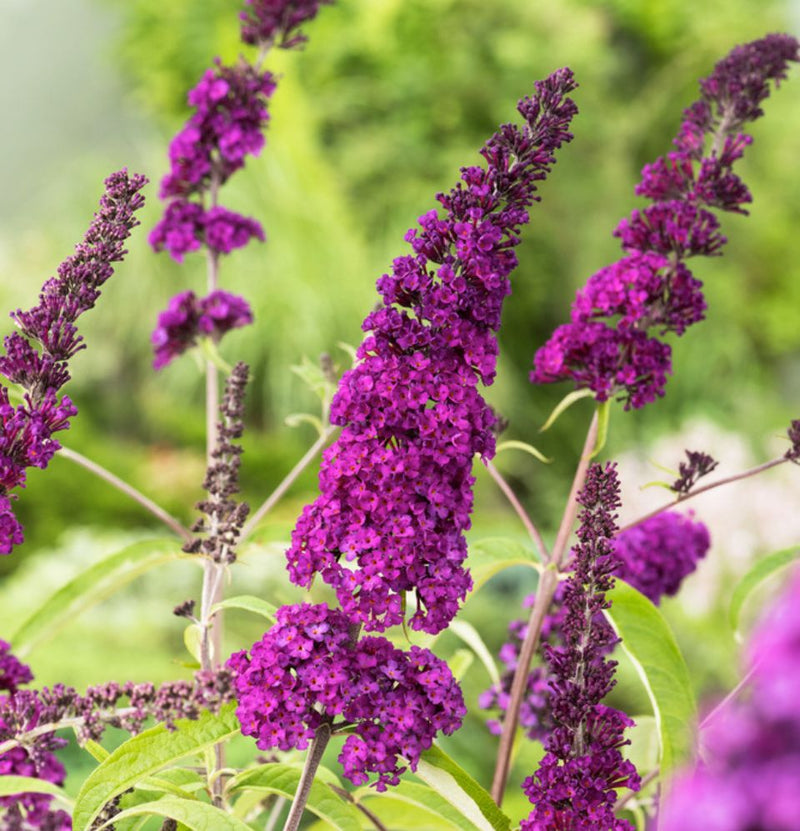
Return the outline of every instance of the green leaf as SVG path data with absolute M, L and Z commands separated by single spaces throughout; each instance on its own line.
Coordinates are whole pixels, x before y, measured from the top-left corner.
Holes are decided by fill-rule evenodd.
M 500 685 L 500 679 L 499 673 L 493 657 L 475 627 L 465 621 L 457 620 L 450 623 L 449 630 L 463 641 L 471 649 L 484 665 L 493 684 Z
M 516 565 L 526 565 L 538 571 L 540 567 L 540 563 L 530 548 L 511 538 L 496 537 L 479 540 L 469 544 L 470 568 L 473 581 L 473 594 L 479 590 L 489 579 L 506 568 Z
M 208 803 L 184 799 L 174 796 L 168 796 L 161 799 L 127 808 L 103 824 L 99 828 L 106 828 L 112 823 L 125 820 L 138 815 L 154 815 L 174 819 L 193 831 L 253 831 L 250 827 L 241 820 Z
M 54 636 L 69 622 L 94 605 L 110 596 L 138 576 L 163 563 L 185 557 L 177 539 L 154 539 L 135 543 L 93 565 L 57 591 L 21 625 L 12 638 L 16 655 L 21 658 L 27 656 L 35 646 Z
M 597 404 L 598 424 L 598 429 L 596 441 L 589 458 L 594 458 L 599 455 L 605 446 L 607 439 L 608 429 L 610 418 L 610 401 L 608 400 Z
M 552 463 L 552 459 L 548 458 L 532 445 L 528 443 L 516 440 L 509 440 L 497 444 L 495 454 L 496 455 L 507 449 L 516 449 L 524 451 L 535 458 L 539 461 L 546 464 Z
M 46 780 L 31 777 L 8 775 L 2 775 L 0 779 L 0 797 L 10 796 L 25 793 L 49 794 L 68 804 L 72 804 L 64 789 Z
M 184 645 L 189 653 L 198 663 L 201 661 L 202 639 L 202 631 L 200 625 L 191 622 L 184 630 L 183 637 Z
M 461 822 L 457 828 L 481 831 L 510 831 L 511 821 L 498 807 L 488 792 L 484 789 L 448 755 L 435 745 L 422 754 L 415 774 L 454 807 L 461 815 Z
M 739 632 L 740 616 L 744 604 L 757 587 L 777 571 L 800 558 L 800 547 L 791 547 L 770 554 L 759 559 L 738 582 L 732 594 L 729 610 L 729 619 L 731 627 L 738 636 Z
M 231 609 L 238 609 L 247 611 L 261 616 L 269 620 L 274 624 L 276 617 L 277 607 L 270 603 L 258 597 L 250 595 L 241 595 L 228 598 L 218 603 L 214 604 L 211 608 L 211 615 L 220 610 Z
M 287 426 L 292 427 L 296 427 L 303 423 L 311 424 L 320 435 L 324 435 L 324 427 L 322 421 L 319 417 L 305 413 L 294 413 L 287 416 L 284 420 Z
M 286 764 L 275 763 L 244 771 L 231 779 L 227 786 L 227 793 L 232 794 L 243 791 L 254 790 L 277 794 L 290 800 L 294 798 L 301 775 L 301 768 Z M 306 809 L 329 823 L 336 831 L 361 831 L 360 819 L 357 810 L 353 805 L 345 802 L 326 785 L 319 781 L 313 781 Z
M 175 730 L 171 732 L 160 724 L 126 741 L 110 754 L 86 779 L 77 797 L 73 819 L 75 829 L 83 829 L 90 825 L 105 803 L 166 767 L 187 756 L 200 753 L 206 749 L 239 733 L 239 723 L 235 713 L 235 702 L 222 708 L 218 716 L 205 712 L 196 720 L 177 720 Z
M 382 794 L 377 794 L 374 789 L 362 788 L 353 794 L 357 802 L 362 803 L 390 828 L 412 828 L 416 831 L 423 829 L 464 829 L 464 815 L 452 806 L 450 802 L 427 785 L 402 780 L 399 785 L 389 789 Z
M 617 580 L 614 589 L 607 595 L 613 606 L 605 612 L 622 641 L 621 646 L 632 662 L 650 699 L 659 732 L 661 772 L 667 772 L 689 756 L 692 746 L 696 709 L 689 673 L 682 655 L 667 622 L 650 600 L 623 581 Z
M 585 389 L 576 390 L 566 395 L 556 406 L 553 410 L 543 426 L 538 431 L 543 432 L 549 429 L 553 425 L 563 412 L 567 410 L 571 405 L 581 399 L 594 396 L 594 394 L 591 390 Z
M 448 660 L 448 664 L 453 676 L 457 681 L 461 681 L 471 665 L 474 661 L 475 653 L 468 649 L 457 649 Z
M 111 753 L 94 740 L 89 739 L 85 741 L 82 746 L 96 761 L 101 762 L 105 761 Z

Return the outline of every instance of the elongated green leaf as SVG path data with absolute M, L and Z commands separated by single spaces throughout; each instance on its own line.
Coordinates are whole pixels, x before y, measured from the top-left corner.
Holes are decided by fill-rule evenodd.
M 24 793 L 33 793 L 53 795 L 59 798 L 64 802 L 71 804 L 71 800 L 62 788 L 48 781 L 32 777 L 4 775 L 0 777 L 0 797 L 9 796 Z
M 82 829 L 89 826 L 106 802 L 150 776 L 187 756 L 199 753 L 217 743 L 228 739 L 239 732 L 239 723 L 235 714 L 236 705 L 232 703 L 224 707 L 217 717 L 205 711 L 196 721 L 178 720 L 174 731 L 170 732 L 161 724 L 129 739 L 112 752 L 109 757 L 96 768 L 85 781 L 76 800 L 73 822 L 75 829 Z
M 469 564 L 474 585 L 473 594 L 480 588 L 492 577 L 506 568 L 516 565 L 526 565 L 538 571 L 541 566 L 532 550 L 514 539 L 501 537 L 484 538 L 469 545 Z
M 181 552 L 179 540 L 174 539 L 160 539 L 137 542 L 96 563 L 58 590 L 22 624 L 12 639 L 16 655 L 23 657 L 30 653 L 34 646 L 52 637 L 60 631 L 64 625 L 97 603 L 110 596 L 138 576 L 163 563 L 186 556 Z
M 606 444 L 610 417 L 610 401 L 607 400 L 597 405 L 598 425 L 597 438 L 589 458 L 594 458 L 600 454 Z
M 732 594 L 729 610 L 729 619 L 731 627 L 738 635 L 741 610 L 747 600 L 757 587 L 777 571 L 800 558 L 800 547 L 791 547 L 770 554 L 759 559 L 738 582 Z
M 300 768 L 285 764 L 275 763 L 244 771 L 232 778 L 227 787 L 228 794 L 251 790 L 256 790 L 277 794 L 291 800 L 294 796 L 301 776 Z M 307 805 L 307 810 L 329 823 L 336 831 L 360 831 L 361 825 L 357 809 L 349 803 L 345 802 L 326 785 L 316 780 L 312 785 Z
M 353 795 L 357 802 L 362 803 L 390 827 L 404 827 L 418 829 L 429 827 L 442 827 L 448 829 L 464 827 L 465 816 L 446 799 L 427 785 L 402 780 L 399 785 L 379 795 L 371 788 L 361 788 Z M 406 822 L 405 827 L 399 822 L 392 822 L 396 818 Z M 402 804 L 399 806 L 392 806 L 392 802 Z M 418 808 L 418 812 L 411 809 Z
M 511 821 L 498 807 L 488 792 L 483 788 L 449 756 L 435 745 L 421 755 L 416 772 L 417 776 L 461 813 L 462 821 L 458 828 L 482 831 L 510 831 Z
M 546 464 L 551 464 L 552 460 L 547 457 L 531 444 L 516 440 L 509 440 L 497 444 L 495 452 L 496 455 L 507 449 L 517 449 L 527 453 L 535 458 L 539 461 Z
M 458 649 L 452 654 L 448 660 L 448 664 L 452 673 L 454 678 L 458 681 L 463 680 L 465 674 L 474 661 L 475 655 L 470 649 Z
M 256 596 L 250 595 L 241 595 L 228 598 L 214 605 L 211 610 L 212 614 L 220 610 L 229 609 L 238 609 L 248 611 L 266 618 L 274 623 L 277 609 L 274 605 Z
M 141 815 L 154 815 L 174 819 L 193 831 L 253 831 L 250 827 L 241 820 L 208 803 L 186 800 L 176 796 L 168 796 L 161 799 L 138 805 L 124 810 L 111 819 L 101 825 L 99 829 L 106 828 L 110 824 Z
M 622 638 L 622 648 L 631 660 L 649 696 L 658 728 L 660 747 L 660 767 L 662 772 L 668 771 L 690 755 L 696 709 L 688 670 L 670 628 L 658 609 L 643 595 L 623 581 L 618 581 L 608 596 L 613 605 L 606 613 L 618 635 Z
M 538 431 L 543 432 L 549 429 L 556 421 L 560 415 L 570 407 L 573 403 L 584 398 L 593 396 L 593 391 L 586 389 L 581 389 L 569 393 L 559 402 L 553 410 L 543 426 Z
M 472 625 L 465 621 L 452 621 L 449 627 L 449 631 L 453 633 L 469 646 L 483 664 L 493 684 L 500 685 L 500 677 L 494 659 L 477 630 Z

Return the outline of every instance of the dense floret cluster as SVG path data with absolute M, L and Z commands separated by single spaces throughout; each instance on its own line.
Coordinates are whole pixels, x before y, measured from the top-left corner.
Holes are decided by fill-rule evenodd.
M 494 454 L 493 415 L 477 388 L 494 380 L 501 302 L 510 292 L 509 275 L 518 262 L 513 250 L 535 197 L 536 184 L 550 170 L 556 148 L 572 137 L 566 129 L 577 108 L 567 95 L 575 86 L 570 70 L 560 70 L 536 85 L 536 93 L 518 104 L 525 126 L 504 125 L 481 150 L 488 166 L 462 168 L 462 182 L 449 193 L 437 196 L 446 213 L 428 212 L 406 236 L 415 253 L 395 259 L 392 271 L 377 282 L 383 303 L 363 321 L 367 336 L 359 348 L 357 365 L 344 375 L 331 406 L 331 421 L 343 428 L 338 440 L 326 451 L 320 473 L 321 496 L 304 510 L 293 534 L 288 560 L 291 580 L 307 587 L 317 573 L 334 588 L 345 615 L 369 629 L 381 631 L 404 620 L 404 595 L 412 592 L 417 606 L 410 619 L 411 627 L 436 634 L 449 624 L 472 585 L 464 564 L 472 498 L 472 461 L 476 453 L 488 459 Z
M 102 286 L 113 273 L 113 263 L 121 261 L 125 255 L 124 242 L 139 222 L 133 214 L 145 203 L 140 191 L 148 180 L 122 170 L 106 178 L 104 195 L 83 240 L 43 286 L 36 306 L 27 311 L 18 310 L 10 315 L 20 329 L 4 338 L 5 355 L 0 356 L 0 373 L 22 389 L 22 403 L 12 405 L 7 389 L 0 384 L 0 553 L 6 554 L 23 541 L 23 532 L 12 511 L 9 494 L 16 487 L 24 487 L 27 467 L 45 468 L 60 446 L 54 434 L 69 427 L 69 421 L 78 411 L 67 395 L 59 397 L 58 391 L 69 380 L 68 361 L 86 345 L 74 322 L 80 315 L 94 307 Z
M 719 230 L 719 222 L 709 208 L 744 213 L 743 205 L 751 201 L 751 194 L 732 168 L 753 139 L 739 131 L 744 124 L 763 115 L 760 104 L 769 94 L 769 82 L 785 79 L 789 62 L 798 60 L 798 42 L 792 36 L 776 34 L 735 48 L 700 85 L 701 98 L 683 112 L 684 119 L 675 142 L 677 149 L 644 168 L 636 193 L 653 201 L 652 205 L 621 221 L 615 232 L 625 253 L 621 259 L 593 275 L 573 303 L 570 323 L 558 327 L 551 338 L 536 354 L 531 379 L 536 384 L 572 379 L 579 388 L 589 388 L 600 401 L 619 396 L 628 408 L 640 408 L 664 393 L 667 376 L 671 371 L 671 347 L 659 339 L 670 332 L 680 336 L 688 326 L 704 318 L 705 303 L 700 284 L 683 262 L 690 257 L 717 255 L 726 240 Z
M 800 813 L 800 710 L 797 693 L 800 688 L 800 573 L 795 572 L 788 587 L 757 628 L 750 643 L 749 660 L 753 674 L 751 694 L 742 703 L 727 703 L 712 715 L 707 728 L 701 735 L 704 763 L 680 776 L 671 787 L 660 824 L 663 831 L 747 831 L 758 828 L 773 831 L 794 831 Z
M 262 46 L 274 44 L 282 48 L 291 48 L 305 42 L 308 38 L 298 29 L 302 24 L 315 17 L 321 5 L 328 4 L 333 0 L 267 0 L 244 0 L 249 8 L 240 13 L 242 23 L 241 36 L 245 43 Z
M 573 549 L 573 570 L 564 587 L 563 645 L 544 647 L 551 675 L 551 711 L 555 726 L 544 742 L 546 752 L 535 774 L 524 781 L 523 789 L 535 806 L 529 818 L 521 823 L 520 831 L 544 831 L 548 829 L 573 829 L 577 831 L 629 831 L 631 824 L 614 816 L 615 791 L 622 788 L 638 790 L 641 782 L 633 764 L 624 759 L 619 749 L 630 742 L 623 737 L 625 729 L 634 723 L 623 713 L 600 703 L 614 685 L 615 662 L 604 657 L 618 640 L 602 613 L 610 604 L 605 595 L 613 586 L 613 574 L 618 564 L 613 543 L 619 499 L 619 485 L 614 465 L 591 465 L 577 502 L 583 506 L 577 544 Z
M 222 290 L 217 290 L 200 299 L 191 291 L 185 291 L 171 298 L 166 309 L 159 314 L 157 326 L 150 337 L 156 354 L 152 365 L 156 369 L 161 369 L 186 350 L 197 345 L 199 337 L 209 337 L 216 343 L 229 331 L 252 323 L 253 317 L 250 306 L 244 298 Z
M 227 663 L 235 674 L 235 685 L 239 706 L 237 712 L 244 734 L 255 738 L 259 748 L 303 749 L 323 722 L 337 728 L 352 725 L 354 732 L 347 738 L 339 758 L 346 776 L 357 785 L 367 782 L 369 773 L 377 773 L 377 790 L 399 783 L 399 775 L 408 767 L 415 769 L 421 753 L 430 747 L 436 732 L 451 733 L 459 727 L 466 712 L 461 692 L 447 665 L 428 650 L 415 646 L 405 653 L 380 636 L 357 638 L 356 630 L 343 612 L 320 605 L 283 606 L 277 613 L 277 622 L 250 651 L 233 654 Z

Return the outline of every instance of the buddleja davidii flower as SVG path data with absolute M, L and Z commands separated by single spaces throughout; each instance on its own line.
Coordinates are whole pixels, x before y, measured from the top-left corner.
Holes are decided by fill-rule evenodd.
M 573 571 L 564 588 L 564 599 L 563 646 L 545 646 L 545 653 L 552 675 L 551 710 L 556 726 L 545 741 L 545 754 L 536 773 L 524 781 L 523 789 L 534 804 L 534 811 L 521 825 L 521 831 L 542 831 L 549 829 L 588 829 L 600 831 L 633 829 L 629 822 L 614 817 L 616 790 L 623 787 L 638 791 L 640 780 L 634 766 L 622 756 L 620 748 L 629 743 L 624 737 L 624 730 L 634 724 L 625 714 L 600 703 L 615 684 L 613 677 L 616 663 L 604 657 L 618 640 L 601 612 L 611 606 L 605 595 L 613 586 L 613 572 L 618 564 L 612 540 L 616 531 L 616 510 L 619 505 L 619 484 L 614 464 L 603 466 L 591 465 L 578 501 L 583 506 L 577 544 L 573 550 Z
M 368 334 L 358 349 L 356 366 L 345 374 L 331 405 L 331 421 L 344 427 L 337 441 L 325 452 L 320 473 L 321 496 L 300 516 L 287 557 L 292 581 L 308 586 L 317 572 L 334 588 L 346 614 L 369 630 L 381 630 L 403 622 L 405 593 L 414 592 L 417 603 L 410 626 L 435 634 L 447 626 L 472 585 L 464 563 L 467 551 L 463 532 L 469 527 L 472 502 L 472 460 L 476 453 L 488 459 L 494 454 L 493 415 L 477 389 L 479 383 L 490 384 L 494 378 L 502 300 L 510 291 L 509 275 L 518 262 L 513 250 L 536 194 L 536 185 L 554 164 L 554 151 L 572 137 L 566 129 L 577 108 L 567 96 L 575 87 L 571 72 L 565 69 L 536 84 L 536 93 L 518 104 L 525 126 L 505 125 L 482 149 L 487 167 L 463 167 L 461 181 L 451 192 L 437 196 L 446 213 L 428 212 L 406 236 L 415 253 L 395 259 L 392 271 L 377 282 L 383 302 L 362 324 Z
M 536 353 L 531 380 L 537 384 L 572 379 L 578 387 L 591 389 L 601 401 L 619 395 L 627 407 L 639 408 L 662 395 L 671 366 L 671 348 L 658 339 L 671 332 L 681 336 L 688 326 L 703 319 L 706 306 L 699 282 L 683 262 L 690 257 L 718 255 L 726 240 L 719 230 L 719 221 L 709 208 L 744 213 L 742 206 L 752 200 L 748 189 L 732 169 L 752 139 L 739 128 L 764 114 L 759 105 L 769 95 L 769 82 L 785 79 L 789 62 L 798 60 L 798 43 L 792 36 L 776 34 L 735 48 L 701 84 L 701 98 L 684 111 L 682 125 L 675 142 L 678 149 L 646 166 L 635 192 L 655 203 L 621 221 L 614 233 L 621 241 L 626 256 L 592 276 L 573 304 L 570 323 L 558 328 L 547 344 Z
M 747 653 L 752 673 L 751 690 L 742 701 L 725 704 L 710 716 L 710 724 L 701 732 L 702 763 L 680 774 L 670 786 L 658 826 L 666 831 L 747 831 L 755 828 L 773 831 L 790 831 L 796 827 L 800 809 L 800 713 L 797 694 L 800 682 L 800 574 L 795 570 L 787 588 L 768 611 L 754 633 Z
M 365 784 L 373 773 L 378 775 L 374 785 L 380 791 L 398 783 L 400 776 L 408 767 L 415 771 L 422 752 L 430 747 L 437 732 L 449 734 L 458 729 L 466 712 L 460 690 L 446 664 L 427 650 L 413 645 L 407 653 L 380 637 L 355 637 L 357 630 L 342 611 L 329 609 L 326 605 L 304 604 L 279 608 L 276 623 L 250 651 L 233 654 L 227 664 L 234 673 L 238 703 L 237 713 L 244 735 L 255 737 L 258 748 L 305 749 L 321 724 L 330 724 L 334 733 L 344 728 L 352 728 L 339 756 L 345 775 L 355 784 Z
M 26 467 L 45 468 L 60 446 L 54 434 L 69 427 L 69 421 L 78 411 L 68 396 L 56 394 L 69 379 L 68 362 L 85 344 L 74 323 L 80 315 L 94 306 L 102 286 L 113 273 L 113 264 L 125 256 L 124 242 L 138 223 L 134 213 L 145 203 L 140 192 L 148 180 L 140 175 L 130 175 L 124 169 L 107 177 L 99 208 L 76 251 L 60 265 L 56 276 L 47 280 L 42 288 L 37 305 L 26 311 L 18 310 L 10 315 L 21 330 L 4 337 L 5 355 L 0 356 L 0 373 L 22 389 L 22 404 L 11 405 L 7 388 L 0 386 L 0 553 L 8 553 L 23 540 L 22 530 L 13 514 L 9 496 L 14 487 L 24 487 Z
M 239 14 L 242 21 L 242 40 L 246 43 L 256 45 L 276 45 L 281 48 L 293 48 L 305 42 L 308 38 L 298 29 L 301 25 L 315 17 L 321 5 L 330 4 L 334 0 L 244 0 L 249 8 Z

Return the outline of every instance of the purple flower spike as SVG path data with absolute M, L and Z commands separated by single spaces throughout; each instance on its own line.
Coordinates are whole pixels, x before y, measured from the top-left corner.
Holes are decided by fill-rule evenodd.
M 798 60 L 798 43 L 792 36 L 775 34 L 735 48 L 701 84 L 701 98 L 683 112 L 684 120 L 674 144 L 679 148 L 645 167 L 635 193 L 654 202 L 621 221 L 614 233 L 620 239 L 626 256 L 592 276 L 573 304 L 570 323 L 558 327 L 546 344 L 536 352 L 531 380 L 538 384 L 571 379 L 578 388 L 589 388 L 600 402 L 616 396 L 625 401 L 625 408 L 639 408 L 663 395 L 671 366 L 671 347 L 658 339 L 671 332 L 681 336 L 687 327 L 703 319 L 706 306 L 699 282 L 683 262 L 690 257 L 718 255 L 726 240 L 719 231 L 719 222 L 709 208 L 742 213 L 752 195 L 731 168 L 753 139 L 738 130 L 763 114 L 759 104 L 769 95 L 769 81 L 785 79 L 789 62 Z
M 237 711 L 243 734 L 255 737 L 258 748 L 305 749 L 316 728 L 328 722 L 335 730 L 350 726 L 356 731 L 347 738 L 339 758 L 346 776 L 355 784 L 366 784 L 370 773 L 377 773 L 376 788 L 380 791 L 397 784 L 406 767 L 398 757 L 404 757 L 414 771 L 422 752 L 430 747 L 437 732 L 449 734 L 458 729 L 466 712 L 461 692 L 447 665 L 427 650 L 413 645 L 408 653 L 400 650 L 383 637 L 367 637 L 354 641 L 352 624 L 342 612 L 320 605 L 283 606 L 277 613 L 277 622 L 249 652 L 236 653 L 229 659 L 239 704 Z
M 800 687 L 800 573 L 795 570 L 787 589 L 772 606 L 754 632 L 748 652 L 752 673 L 752 693 L 739 702 L 723 704 L 714 714 L 701 736 L 704 763 L 681 774 L 669 788 L 659 825 L 663 831 L 746 831 L 753 828 L 774 831 L 794 831 L 800 813 L 800 711 L 797 692 Z
M 197 344 L 198 336 L 209 336 L 217 343 L 228 331 L 252 323 L 253 317 L 249 304 L 243 298 L 218 289 L 199 301 L 193 291 L 182 292 L 171 299 L 167 308 L 159 314 L 157 325 L 150 338 L 155 350 L 154 369 L 161 369 L 182 353 Z
M 493 415 L 477 387 L 493 381 L 502 301 L 510 292 L 509 276 L 517 263 L 513 250 L 536 194 L 536 184 L 550 171 L 556 149 L 571 137 L 566 128 L 577 109 L 567 95 L 575 86 L 570 70 L 561 70 L 536 85 L 535 95 L 519 103 L 525 126 L 505 125 L 481 150 L 487 166 L 462 168 L 461 183 L 448 193 L 437 196 L 445 215 L 430 210 L 405 237 L 415 252 L 395 259 L 392 271 L 377 282 L 383 302 L 362 324 L 368 334 L 357 352 L 358 362 L 342 379 L 331 406 L 331 421 L 343 428 L 338 440 L 325 451 L 320 474 L 321 496 L 300 516 L 287 554 L 290 577 L 298 585 L 309 586 L 316 573 L 334 588 L 345 614 L 368 629 L 381 631 L 403 621 L 405 593 L 412 593 L 417 603 L 409 625 L 434 634 L 447 626 L 473 584 L 464 564 L 467 552 L 464 533 L 469 526 L 472 503 L 472 460 L 476 453 L 488 459 L 494 454 Z
M 545 740 L 546 752 L 536 773 L 523 782 L 523 789 L 535 807 L 529 818 L 521 823 L 520 831 L 546 831 L 550 829 L 574 829 L 578 831 L 632 831 L 633 826 L 613 814 L 618 788 L 638 789 L 641 782 L 633 764 L 623 758 L 619 749 L 630 742 L 623 738 L 624 730 L 634 723 L 623 713 L 600 703 L 614 685 L 615 662 L 604 657 L 618 640 L 601 612 L 610 606 L 605 594 L 613 587 L 613 573 L 618 563 L 613 546 L 620 489 L 614 465 L 591 465 L 578 501 L 583 507 L 577 545 L 573 550 L 573 572 L 564 588 L 563 646 L 544 647 L 551 674 L 551 711 L 556 726 Z
M 315 17 L 321 5 L 330 3 L 334 0 L 245 0 L 249 8 L 240 13 L 242 24 L 241 36 L 243 41 L 249 44 L 268 45 L 275 44 L 282 48 L 291 48 L 305 42 L 307 38 L 303 33 L 298 31 L 299 26 Z
M 10 404 L 7 389 L 0 384 L 0 553 L 6 554 L 23 541 L 22 530 L 11 510 L 9 492 L 17 486 L 24 487 L 26 467 L 45 468 L 60 446 L 53 434 L 69 427 L 69 419 L 78 412 L 68 396 L 58 397 L 57 392 L 69 379 L 68 360 L 85 346 L 75 324 L 76 319 L 96 303 L 102 286 L 113 273 L 113 264 L 125 257 L 124 242 L 138 222 L 134 214 L 145 202 L 140 192 L 147 180 L 141 175 L 130 176 L 125 169 L 106 178 L 104 195 L 82 242 L 76 246 L 75 252 L 59 266 L 57 275 L 47 280 L 41 290 L 38 304 L 28 311 L 17 310 L 10 315 L 21 330 L 4 338 L 5 355 L 0 356 L 0 373 L 23 389 L 23 403 L 15 407 Z

